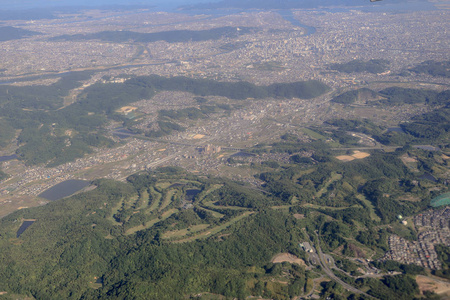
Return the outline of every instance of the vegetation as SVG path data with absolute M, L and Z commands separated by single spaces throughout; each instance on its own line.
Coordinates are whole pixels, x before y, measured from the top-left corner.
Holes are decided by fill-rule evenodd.
M 21 87 L 4 85 L 0 86 L 0 141 L 0 147 L 7 145 L 13 137 L 16 129 L 22 130 L 18 139 L 20 146 L 17 152 L 18 156 L 29 165 L 47 163 L 48 166 L 54 166 L 76 159 L 92 151 L 92 147 L 113 147 L 112 141 L 106 138 L 102 129 L 109 118 L 129 124 L 129 120 L 115 112 L 120 107 L 139 100 L 151 98 L 156 92 L 166 90 L 191 92 L 198 96 L 217 95 L 235 99 L 274 97 L 282 98 L 287 97 L 311 98 L 321 95 L 329 88 L 319 81 L 298 82 L 287 84 L 275 84 L 268 86 L 258 86 L 245 82 L 230 83 L 182 77 L 165 78 L 158 76 L 147 76 L 131 78 L 124 83 L 96 84 L 86 88 L 75 103 L 64 107 L 64 99 L 71 90 L 80 86 L 80 81 L 89 78 L 91 72 L 73 72 L 63 77 L 51 86 L 29 86 Z M 193 120 L 206 117 L 212 112 L 232 110 L 232 106 L 220 104 L 208 105 L 202 104 L 199 109 L 193 108 L 178 110 L 163 110 L 159 112 L 158 129 L 147 133 L 151 137 L 159 137 L 169 134 L 173 131 L 185 131 L 184 127 L 175 122 L 185 118 Z
M 346 73 L 362 72 L 366 72 L 375 74 L 384 72 L 388 69 L 390 62 L 386 60 L 380 59 L 372 59 L 366 62 L 359 60 L 354 60 L 346 63 L 338 64 L 333 64 L 329 66 L 330 69 L 335 70 Z
M 167 167 L 130 176 L 125 184 L 104 179 L 95 181 L 96 189 L 40 207 L 20 210 L 0 220 L 0 291 L 43 299 L 78 299 L 137 298 L 178 299 L 202 293 L 209 293 L 242 299 L 252 295 L 276 299 L 288 299 L 309 292 L 317 272 L 308 271 L 302 266 L 289 263 L 270 263 L 272 256 L 281 253 L 290 253 L 302 258 L 307 256 L 298 245 L 318 233 L 322 249 L 345 256 L 336 260 L 338 266 L 351 274 L 357 274 L 357 265 L 344 257 L 362 255 L 362 250 L 383 252 L 388 250 L 387 239 L 390 231 L 383 225 L 394 221 L 397 214 L 410 215 L 424 209 L 429 204 L 428 187 L 413 186 L 410 180 L 414 175 L 398 158 L 409 151 L 422 151 L 407 148 L 393 153 L 375 152 L 365 159 L 344 163 L 334 160 L 325 143 L 318 142 L 307 162 L 293 157 L 293 164 L 280 166 L 258 176 L 266 182 L 263 192 L 225 179 L 194 176 L 177 167 Z M 417 292 L 417 287 L 409 275 L 423 273 L 423 268 L 390 262 L 373 262 L 377 268 L 408 274 L 380 279 L 355 279 L 343 274 L 338 275 L 359 288 L 365 287 L 369 294 L 382 299 L 411 299 Z M 336 298 L 354 297 L 335 283 L 322 284 L 322 296 L 331 295 Z M 399 201 L 395 196 L 413 190 L 419 195 L 424 195 L 422 202 Z M 312 151 L 289 135 L 284 139 L 289 146 L 288 150 Z M 24 219 L 36 219 L 34 223 L 17 239 L 16 232 Z M 189 190 L 199 191 L 194 197 L 186 197 Z M 364 194 L 369 204 L 361 200 L 360 193 Z M 370 216 L 373 209 L 380 219 Z M 294 214 L 303 214 L 303 218 L 295 219 Z M 284 145 L 277 151 L 285 151 Z M 361 122 L 362 127 L 370 123 Z
M 35 35 L 39 35 L 40 33 L 32 31 L 22 29 L 9 26 L 1 26 L 0 29 L 0 42 L 19 39 L 32 36 Z
M 370 99 L 375 98 L 379 95 L 376 92 L 366 88 L 362 88 L 360 89 L 354 90 L 346 92 L 335 97 L 331 100 L 333 102 L 343 104 L 351 104 L 360 99 L 361 98 Z
M 450 248 L 444 245 L 437 245 L 436 244 L 435 249 L 438 255 L 438 257 L 442 264 L 442 270 L 436 270 L 434 273 L 435 275 L 449 279 L 450 279 Z
M 422 63 L 408 70 L 415 73 L 423 74 L 427 74 L 433 76 L 435 76 L 450 77 L 450 61 L 437 62 L 432 60 L 427 61 L 423 62 Z
M 241 27 L 237 28 L 227 26 L 229 27 L 223 27 L 197 31 L 185 30 L 180 30 L 160 32 L 150 33 L 143 33 L 128 31 L 105 31 L 89 34 L 81 34 L 57 36 L 49 40 L 54 41 L 92 40 L 99 40 L 118 43 L 122 43 L 130 41 L 146 43 L 161 41 L 172 43 L 194 41 L 218 40 L 224 37 L 231 38 L 256 31 L 251 28 Z

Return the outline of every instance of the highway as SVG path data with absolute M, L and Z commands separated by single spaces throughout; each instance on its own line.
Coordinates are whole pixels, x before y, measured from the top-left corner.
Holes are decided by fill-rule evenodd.
M 346 289 L 351 292 L 357 294 L 363 294 L 363 295 L 372 299 L 378 299 L 374 297 L 369 295 L 362 291 L 346 283 L 335 275 L 329 267 L 324 255 L 321 250 L 319 243 L 314 243 L 314 246 L 316 250 L 319 257 L 319 263 L 322 268 L 324 271 L 331 279 L 340 284 Z M 317 238 L 319 239 L 317 232 L 315 232 Z

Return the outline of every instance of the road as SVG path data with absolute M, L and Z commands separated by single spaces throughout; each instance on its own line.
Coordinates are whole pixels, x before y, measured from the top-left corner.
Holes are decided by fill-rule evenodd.
M 319 243 L 315 243 L 314 245 L 316 249 L 316 251 L 319 257 L 319 263 L 322 268 L 324 271 L 331 279 L 340 284 L 346 289 L 351 292 L 358 294 L 362 294 L 372 299 L 378 299 L 374 297 L 373 297 L 358 289 L 346 283 L 335 275 L 329 267 L 324 255 L 321 250 Z M 319 239 L 317 232 L 315 232 L 317 238 Z

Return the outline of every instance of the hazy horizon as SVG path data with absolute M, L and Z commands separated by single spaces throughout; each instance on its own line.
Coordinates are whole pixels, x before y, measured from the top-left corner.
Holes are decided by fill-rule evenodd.
M 93 6 L 91 7 L 104 6 L 157 6 L 178 6 L 202 3 L 218 2 L 218 0 L 151 0 L 147 1 L 137 0 L 98 0 L 94 1 L 84 0 L 80 0 L 76 1 L 72 0 L 39 0 L 35 1 L 27 0 L 0 0 L 1 10 L 22 9 L 43 8 L 66 7 Z

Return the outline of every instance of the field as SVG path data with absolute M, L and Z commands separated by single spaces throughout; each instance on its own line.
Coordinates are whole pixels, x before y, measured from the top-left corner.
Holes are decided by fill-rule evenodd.
M 336 157 L 338 160 L 346 162 L 351 161 L 357 159 L 362 159 L 370 156 L 370 154 L 365 152 L 355 151 L 354 152 L 352 155 L 341 155 Z

